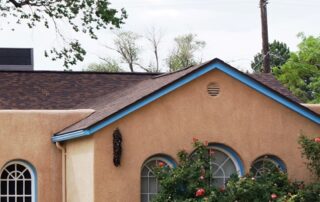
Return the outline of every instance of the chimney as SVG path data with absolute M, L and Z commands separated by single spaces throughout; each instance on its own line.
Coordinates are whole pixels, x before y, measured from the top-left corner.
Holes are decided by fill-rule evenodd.
M 33 66 L 33 49 L 31 48 L 0 48 L 0 70 L 7 71 L 33 71 L 34 67 Z

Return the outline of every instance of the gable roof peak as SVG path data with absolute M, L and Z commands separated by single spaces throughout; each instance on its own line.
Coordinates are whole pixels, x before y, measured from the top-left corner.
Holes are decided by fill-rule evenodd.
M 88 106 L 91 106 L 97 111 L 87 118 L 75 124 L 55 135 L 52 139 L 54 141 L 63 141 L 79 137 L 90 135 L 131 113 L 184 85 L 205 74 L 213 70 L 217 69 L 234 78 L 262 94 L 292 110 L 314 122 L 320 125 L 320 115 L 301 105 L 297 102 L 282 94 L 286 89 L 274 89 L 263 83 L 270 81 L 277 82 L 272 75 L 267 75 L 267 79 L 264 81 L 259 81 L 260 77 L 251 76 L 242 72 L 227 64 L 221 60 L 216 58 L 200 65 L 187 68 L 158 77 L 144 80 L 123 91 L 118 91 L 110 95 L 108 95 L 95 99 L 95 101 L 91 103 L 89 101 Z M 276 88 L 279 83 L 278 81 L 277 85 L 272 85 Z

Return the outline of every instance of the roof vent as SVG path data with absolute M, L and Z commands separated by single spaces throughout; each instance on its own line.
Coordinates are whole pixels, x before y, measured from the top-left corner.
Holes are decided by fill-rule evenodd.
M 32 71 L 33 69 L 33 49 L 31 48 L 0 48 L 0 70 L 13 71 Z
M 217 96 L 220 92 L 220 86 L 219 88 L 218 84 L 214 83 L 210 83 L 207 88 L 208 94 L 211 96 Z

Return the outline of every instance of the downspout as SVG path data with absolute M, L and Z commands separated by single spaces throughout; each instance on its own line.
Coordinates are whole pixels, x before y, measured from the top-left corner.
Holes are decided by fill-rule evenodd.
M 64 147 L 62 146 L 60 142 L 56 142 L 56 146 L 60 151 L 61 149 L 62 155 L 62 202 L 66 202 L 66 151 Z

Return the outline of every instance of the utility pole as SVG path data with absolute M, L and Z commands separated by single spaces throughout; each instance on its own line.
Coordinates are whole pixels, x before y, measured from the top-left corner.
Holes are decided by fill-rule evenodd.
M 267 12 L 267 8 L 268 0 L 260 0 L 261 19 L 262 35 L 262 48 L 263 66 L 263 72 L 266 73 L 270 73 L 270 58 L 269 49 L 268 30 Z

